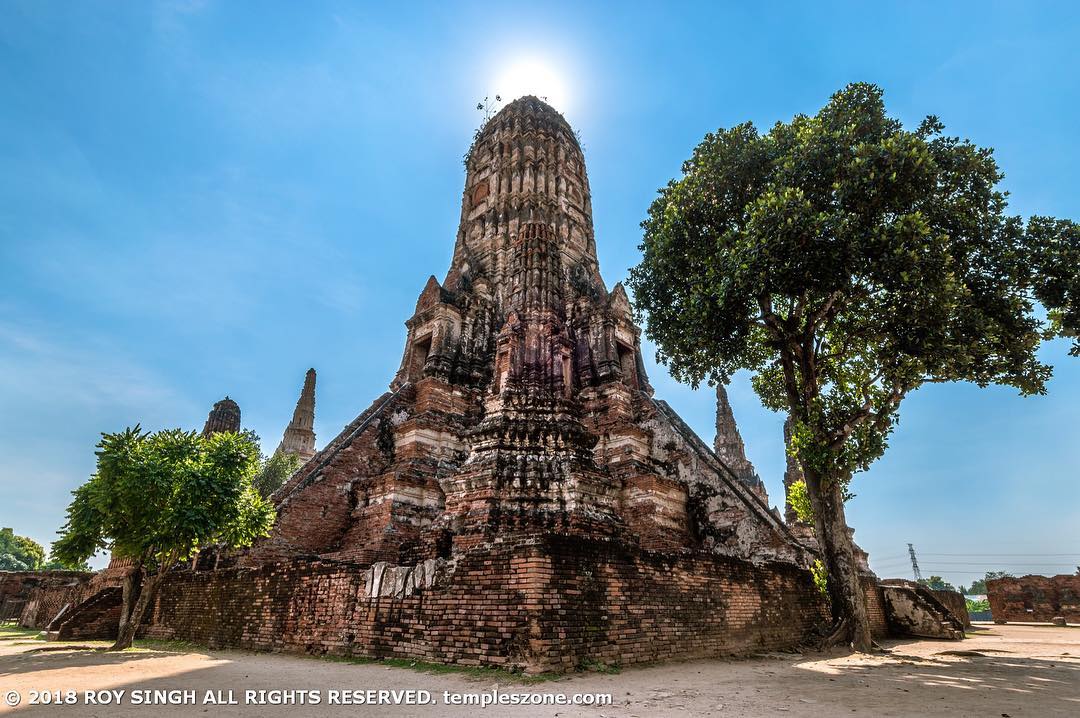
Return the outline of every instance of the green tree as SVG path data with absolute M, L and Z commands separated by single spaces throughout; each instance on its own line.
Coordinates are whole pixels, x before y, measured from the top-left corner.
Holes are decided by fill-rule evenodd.
M 975 580 L 966 591 L 961 591 L 967 595 L 985 595 L 987 592 L 987 581 L 1001 578 L 1012 577 L 1012 574 L 1004 571 L 987 571 L 982 579 Z
M 1033 312 L 1031 254 L 1023 221 L 1006 215 L 1006 196 L 996 187 L 1002 176 L 990 150 L 942 133 L 943 124 L 930 116 L 911 132 L 886 114 L 879 87 L 855 83 L 837 94 L 814 117 L 800 115 L 762 135 L 749 123 L 708 134 L 683 166 L 683 176 L 661 189 L 643 224 L 642 262 L 629 275 L 638 313 L 674 378 L 690 383 L 725 381 L 740 368 L 752 371 L 754 388 L 766 407 L 790 414 L 793 421 L 792 453 L 801 464 L 828 579 L 837 638 L 850 639 L 857 651 L 871 648 L 869 625 L 844 512 L 843 497 L 853 474 L 868 468 L 885 451 L 902 399 L 925 383 L 959 381 L 1013 385 L 1024 395 L 1042 393 L 1051 370 L 1035 358 L 1044 326 Z
M 260 452 L 259 465 L 252 483 L 263 498 L 269 498 L 302 464 L 300 457 L 293 454 L 288 454 L 276 451 L 268 456 Z M 253 431 L 246 431 L 242 434 L 246 436 L 256 445 L 260 445 L 261 441 Z
M 26 563 L 10 552 L 4 552 L 0 551 L 0 570 L 9 571 L 25 571 L 30 569 Z
M 12 528 L 2 528 L 0 532 L 0 570 L 10 570 L 14 571 L 27 570 L 40 570 L 45 567 L 45 552 L 41 545 L 27 537 L 16 535 Z
M 112 649 L 128 648 L 158 587 L 169 571 L 207 545 L 216 543 L 231 547 L 249 545 L 256 537 L 267 534 L 273 518 L 273 508 L 259 495 L 252 482 L 258 463 L 258 448 L 246 437 L 231 432 L 206 437 L 177 429 L 145 434 L 138 426 L 119 433 L 103 434 L 97 449 L 97 472 L 75 491 L 60 538 L 53 545 L 53 556 L 68 565 L 86 560 L 100 549 L 110 549 L 115 556 L 136 559 L 137 569 L 126 588 L 119 635 Z
M 1074 356 L 1080 356 L 1080 226 L 1071 221 L 1044 217 L 1034 217 L 1029 221 L 1028 232 L 1031 238 L 1032 262 L 1036 269 L 1034 285 L 1034 296 L 1047 308 L 1053 331 L 1059 335 L 1073 338 L 1073 345 L 1070 353 Z
M 92 570 L 87 561 L 75 563 L 66 563 L 52 556 L 51 555 L 42 568 L 46 570 L 74 571 L 89 572 Z
M 950 583 L 949 583 L 939 576 L 934 575 L 926 579 L 921 579 L 917 582 L 932 590 L 937 590 L 956 591 L 957 589 Z

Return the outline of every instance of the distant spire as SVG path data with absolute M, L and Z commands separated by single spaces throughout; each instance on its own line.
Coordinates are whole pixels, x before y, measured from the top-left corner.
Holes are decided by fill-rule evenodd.
M 315 393 L 316 371 L 312 368 L 306 372 L 304 384 L 291 421 L 285 430 L 282 440 L 277 450 L 283 453 L 296 455 L 305 461 L 315 454 L 315 434 L 313 430 L 315 403 Z
M 736 423 L 724 384 L 718 384 L 716 390 L 717 397 L 714 450 L 719 457 L 736 475 L 744 484 L 764 495 L 764 485 L 745 453 L 745 447 Z
M 227 396 L 223 400 L 216 402 L 209 413 L 202 432 L 205 438 L 217 433 L 231 432 L 235 433 L 240 431 L 241 419 L 241 412 L 237 403 Z

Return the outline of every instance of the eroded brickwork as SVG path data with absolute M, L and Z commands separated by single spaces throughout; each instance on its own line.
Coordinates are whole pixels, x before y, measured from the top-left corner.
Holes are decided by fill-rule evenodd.
M 223 400 L 216 402 L 209 413 L 202 432 L 203 436 L 210 436 L 216 433 L 240 432 L 241 423 L 241 412 L 237 403 L 227 395 Z
M 46 629 L 65 608 L 72 608 L 105 590 L 122 586 L 125 578 L 135 568 L 132 560 L 112 557 L 108 567 L 95 573 L 56 571 L 0 573 L 0 595 L 5 591 L 9 576 L 11 584 L 22 581 L 27 600 L 19 621 L 22 627 Z M 105 626 L 105 630 L 97 630 L 106 637 L 116 632 L 110 626 L 111 618 L 98 625 Z M 78 637 L 93 637 L 94 628 L 78 634 Z M 88 626 L 97 619 L 97 613 L 84 619 Z M 115 615 L 118 623 L 119 612 Z
M 890 633 L 885 609 L 882 589 L 876 580 L 864 577 L 860 580 L 866 597 L 867 613 L 873 639 L 880 639 L 885 637 Z
M 90 573 L 69 571 L 0 571 L 0 606 L 9 600 L 20 603 L 22 607 L 19 616 L 19 625 L 30 628 L 43 627 L 64 605 L 81 599 L 94 575 Z
M 721 383 L 716 386 L 716 404 L 714 450 L 719 458 L 729 467 L 740 481 L 751 487 L 763 497 L 767 498 L 764 485 L 745 453 L 745 447 L 734 417 L 725 386 Z
M 988 599 L 993 619 L 1014 622 L 1048 622 L 1057 617 L 1063 617 L 1070 624 L 1080 624 L 1080 575 L 1061 575 L 1052 577 L 1029 575 L 1024 577 L 995 579 L 987 582 Z
M 618 543 L 570 536 L 550 536 L 508 544 L 492 544 L 460 554 L 436 585 L 401 596 L 367 596 L 369 579 L 361 567 L 336 561 L 299 561 L 248 569 L 176 574 L 156 602 L 146 636 L 190 640 L 208 645 L 374 657 L 399 657 L 477 665 L 517 665 L 533 671 L 574 669 L 587 662 L 621 664 L 777 649 L 798 645 L 825 616 L 825 607 L 807 572 L 786 563 L 757 564 L 707 553 L 668 555 L 645 552 Z

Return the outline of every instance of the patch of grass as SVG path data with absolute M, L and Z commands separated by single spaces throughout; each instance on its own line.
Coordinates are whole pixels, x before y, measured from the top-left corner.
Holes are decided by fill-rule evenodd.
M 26 639 L 31 638 L 37 640 L 43 640 L 38 629 L 29 629 L 10 624 L 0 625 L 0 640 Z
M 618 664 L 607 664 L 599 662 L 593 659 L 586 658 L 580 661 L 578 665 L 578 671 L 591 672 L 613 675 L 621 673 L 621 666 Z
M 178 640 L 144 639 L 138 639 L 133 642 L 133 646 L 123 650 L 132 652 L 147 651 L 170 652 L 181 653 L 205 652 L 207 647 L 186 641 Z

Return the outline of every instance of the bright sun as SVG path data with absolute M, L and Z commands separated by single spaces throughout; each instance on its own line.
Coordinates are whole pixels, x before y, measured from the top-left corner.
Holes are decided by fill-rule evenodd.
M 562 79 L 550 65 L 535 59 L 530 58 L 519 60 L 508 65 L 498 77 L 494 88 L 505 103 L 524 95 L 533 95 L 544 99 L 559 112 L 566 113 L 568 109 L 569 97 Z

